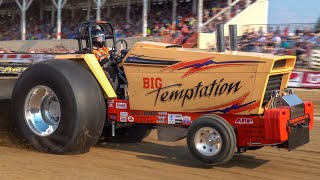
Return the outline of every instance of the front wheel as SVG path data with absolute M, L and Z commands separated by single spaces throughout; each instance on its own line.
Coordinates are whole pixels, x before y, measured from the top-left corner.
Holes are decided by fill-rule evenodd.
M 189 150 L 193 156 L 194 156 L 199 160 L 203 162 L 208 165 L 216 165 L 223 164 L 229 161 L 233 156 L 235 152 L 236 142 L 236 136 L 234 131 L 230 124 L 226 121 L 220 117 L 213 115 L 206 115 L 199 118 L 193 122 L 189 128 L 187 135 L 187 142 Z

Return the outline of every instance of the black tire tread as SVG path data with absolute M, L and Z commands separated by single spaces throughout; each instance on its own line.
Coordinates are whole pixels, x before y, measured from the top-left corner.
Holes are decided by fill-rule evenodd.
M 16 112 L 12 113 L 13 119 L 13 125 L 16 130 L 16 135 L 21 138 L 24 139 L 39 151 L 56 154 L 81 154 L 89 151 L 90 147 L 94 146 L 101 135 L 106 113 L 106 106 L 102 91 L 98 83 L 90 71 L 79 63 L 69 60 L 47 60 L 35 64 L 31 66 L 18 78 L 12 94 L 12 107 Z M 25 117 L 24 116 L 21 109 L 22 107 L 20 104 L 24 102 L 25 95 L 31 89 L 24 89 L 24 87 L 31 88 L 40 84 L 51 86 L 58 90 L 61 97 L 68 97 L 69 99 L 62 99 L 64 107 L 75 110 L 68 113 L 67 117 L 73 117 L 67 121 L 60 120 L 66 127 L 70 127 L 72 128 L 63 130 L 61 129 L 48 137 L 42 137 L 34 135 L 21 118 Z M 68 134 L 68 139 L 64 139 L 59 136 L 59 132 L 63 132 Z M 95 92 L 94 97 L 89 95 L 93 92 Z M 63 84 L 63 87 L 58 86 L 58 84 Z M 40 77 L 44 74 L 45 77 Z M 55 141 L 57 137 L 58 142 Z
M 215 165 L 219 165 L 224 164 L 230 160 L 233 156 L 234 155 L 237 142 L 236 143 L 237 138 L 236 137 L 235 132 L 230 124 L 225 120 L 219 116 L 218 116 L 214 114 L 208 114 L 200 117 L 198 119 L 193 122 L 189 128 L 187 135 L 187 141 L 190 152 L 201 161 L 202 161 L 208 165 L 211 166 Z M 198 129 L 200 127 L 204 127 L 203 124 L 207 124 L 211 123 L 209 121 L 208 119 L 212 119 L 210 121 L 214 121 L 213 120 L 221 124 L 226 131 L 227 134 L 230 135 L 230 151 L 228 151 L 228 154 L 226 154 L 224 159 L 220 162 L 208 162 L 208 160 L 201 159 L 201 157 L 197 157 L 198 155 L 193 151 L 193 147 L 191 147 L 193 143 L 189 141 L 194 141 L 190 139 L 195 132 L 194 133 L 194 129 Z

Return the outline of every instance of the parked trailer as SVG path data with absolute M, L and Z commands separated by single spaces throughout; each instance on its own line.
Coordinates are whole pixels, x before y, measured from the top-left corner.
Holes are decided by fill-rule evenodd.
M 111 142 L 140 142 L 150 133 L 151 129 L 156 128 L 158 133 L 158 139 L 165 141 L 176 141 L 186 137 L 189 150 L 194 157 L 208 165 L 216 165 L 228 162 L 233 156 L 236 150 L 243 152 L 247 150 L 254 150 L 267 146 L 273 146 L 292 150 L 309 142 L 309 132 L 314 125 L 313 103 L 309 101 L 303 101 L 290 89 L 286 88 L 296 60 L 294 56 L 276 56 L 267 54 L 200 51 L 196 49 L 188 49 L 170 44 L 150 42 L 138 42 L 130 49 L 117 50 L 117 44 L 125 45 L 125 41 L 115 41 L 112 25 L 107 22 L 99 21 L 91 21 L 80 24 L 78 32 L 79 51 L 75 54 L 50 55 L 51 59 L 35 63 L 24 70 L 19 76 L 12 94 L 13 120 L 17 134 L 40 151 L 57 154 L 74 154 L 87 152 L 98 140 L 103 133 Z M 114 43 L 110 59 L 110 63 L 102 67 L 92 53 L 90 30 L 95 24 L 99 26 Z M 82 40 L 86 40 L 88 49 L 83 50 Z

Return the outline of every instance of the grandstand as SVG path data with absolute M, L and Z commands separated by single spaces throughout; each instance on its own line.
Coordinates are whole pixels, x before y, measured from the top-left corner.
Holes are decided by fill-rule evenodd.
M 114 25 L 117 38 L 135 37 L 135 40 L 127 40 L 131 43 L 137 41 L 142 37 L 148 37 L 170 43 L 182 44 L 186 47 L 197 47 L 201 49 L 210 49 L 214 48 L 216 24 L 224 24 L 225 28 L 230 24 L 237 24 L 240 40 L 238 50 L 245 51 L 279 54 L 297 55 L 298 59 L 297 66 L 306 66 L 319 68 L 320 61 L 314 52 L 318 52 L 320 41 L 320 29 L 313 29 L 315 24 L 290 24 L 272 25 L 268 24 L 268 0 L 146 0 L 0 0 L 0 41 L 15 40 L 49 40 L 72 39 L 76 36 L 74 31 L 79 22 L 86 20 L 108 20 Z M 60 41 L 64 46 L 57 46 L 57 42 L 42 42 L 37 47 L 33 46 L 32 52 L 73 52 L 74 48 L 70 42 Z M 0 46 L 0 52 L 10 52 L 14 49 L 21 51 L 29 51 L 30 43 L 24 43 L 20 45 L 16 42 L 6 42 Z M 225 36 L 229 32 L 225 30 Z M 310 66 L 311 58 L 313 62 Z
M 74 29 L 80 21 L 93 19 L 110 21 L 115 25 L 117 36 L 120 37 L 159 36 L 166 32 L 172 33 L 182 29 L 184 24 L 188 26 L 188 30 L 196 32 L 214 32 L 216 23 L 226 23 L 230 21 L 252 4 L 255 4 L 256 0 L 153 0 L 0 0 L 0 18 L 1 30 L 0 40 L 16 40 L 20 39 L 24 40 L 43 39 L 72 39 L 74 36 Z M 172 35 L 176 38 L 181 32 Z M 264 21 L 253 22 L 256 23 L 268 23 Z M 262 14 L 263 18 L 266 19 L 267 14 Z

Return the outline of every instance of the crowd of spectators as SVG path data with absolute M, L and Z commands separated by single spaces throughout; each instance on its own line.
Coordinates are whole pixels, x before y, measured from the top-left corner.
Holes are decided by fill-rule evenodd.
M 197 26 L 197 16 L 192 13 L 192 0 L 187 1 L 177 1 L 176 24 L 178 26 L 173 26 L 172 19 L 172 3 L 168 1 L 161 3 L 153 2 L 149 11 L 148 12 L 148 25 L 147 32 L 148 36 L 159 36 L 170 33 L 174 37 L 179 37 L 181 33 L 181 30 L 185 24 L 190 32 L 196 32 Z M 107 8 L 102 8 L 102 19 L 110 21 L 115 27 L 117 37 L 136 37 L 142 35 L 142 4 L 132 4 L 130 14 L 130 22 L 126 22 L 126 6 L 112 6 L 111 11 L 111 17 L 107 17 Z M 26 40 L 40 40 L 55 39 L 57 33 L 56 24 L 56 20 L 55 18 L 52 24 L 50 11 L 44 11 L 42 21 L 39 15 L 39 11 L 33 9 L 39 9 L 39 5 L 33 4 L 27 13 L 26 32 Z M 67 9 L 63 9 L 62 14 L 62 39 L 71 39 L 75 37 L 75 30 L 79 22 L 85 21 L 87 18 L 87 14 L 85 10 L 76 8 L 73 17 L 71 11 Z M 17 40 L 21 39 L 20 26 L 20 19 L 19 15 L 8 15 L 10 14 L 0 16 L 0 40 Z M 223 10 L 227 5 L 227 0 L 218 0 L 216 1 L 204 1 L 203 23 Z M 223 13 L 213 21 L 203 28 L 203 32 L 213 32 L 216 24 L 227 22 L 228 12 Z M 230 13 L 231 17 L 242 11 L 246 6 L 247 0 L 242 0 L 233 6 Z M 95 19 L 95 11 L 92 7 L 91 12 L 91 19 Z M 255 0 L 250 1 L 254 2 Z
M 320 29 L 316 29 L 307 27 L 301 28 L 297 27 L 295 28 L 288 26 L 282 28 L 278 26 L 274 29 L 271 25 L 265 32 L 261 26 L 257 31 L 254 28 L 248 29 L 246 31 L 242 36 L 239 41 L 239 47 L 240 51 L 252 52 L 265 53 L 269 53 L 281 55 L 297 55 L 297 60 L 296 67 L 303 67 L 308 66 L 308 62 L 310 58 L 312 48 L 320 44 Z

